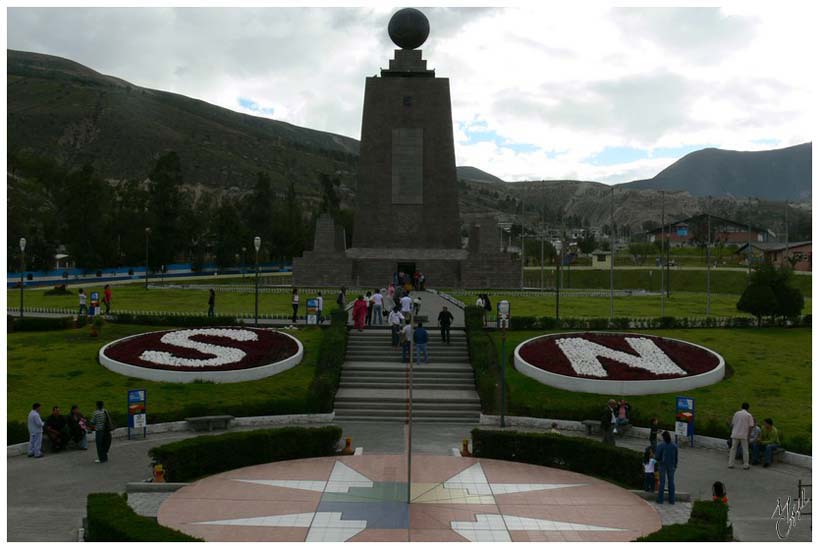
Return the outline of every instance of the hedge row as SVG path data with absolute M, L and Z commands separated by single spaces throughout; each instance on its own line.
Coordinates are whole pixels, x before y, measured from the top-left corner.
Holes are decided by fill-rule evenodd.
M 513 316 L 510 321 L 510 329 L 515 330 L 566 330 L 651 329 L 721 328 L 782 327 L 811 327 L 811 314 L 790 318 L 764 319 L 759 326 L 755 317 L 672 317 L 638 318 L 622 317 L 610 319 L 606 318 L 565 318 L 557 319 L 553 317 Z
M 642 453 L 625 448 L 606 445 L 598 441 L 584 438 L 544 433 L 533 433 L 510 431 L 483 430 L 479 428 L 472 430 L 473 456 L 520 462 L 564 469 L 604 479 L 625 487 L 635 489 L 642 489 L 643 479 L 641 466 L 642 460 Z
M 290 427 L 225 433 L 220 435 L 195 437 L 153 448 L 148 452 L 155 462 L 163 465 L 166 480 L 170 482 L 186 482 L 222 472 L 253 465 L 292 459 L 334 455 L 337 444 L 342 435 L 342 430 L 337 426 L 320 427 Z
M 316 372 L 309 391 L 314 402 L 314 408 L 319 412 L 331 412 L 334 407 L 335 395 L 339 385 L 342 367 L 345 357 L 348 333 L 346 324 L 348 316 L 347 312 L 340 307 L 331 311 L 331 324 L 329 328 L 323 329 L 322 338 L 319 345 Z
M 90 493 L 87 499 L 87 521 L 86 540 L 90 542 L 202 542 L 202 540 L 158 524 L 155 520 L 137 514 L 127 503 L 126 499 L 121 495 L 110 493 Z
M 88 320 L 84 317 L 76 319 L 72 317 L 45 318 L 41 317 L 23 317 L 7 315 L 7 332 L 47 331 L 71 329 L 81 327 L 86 325 Z
M 125 313 L 117 313 L 109 318 L 110 321 L 116 323 L 142 325 L 172 326 L 185 327 L 218 326 L 245 324 L 244 321 L 233 316 L 217 316 L 209 317 L 205 315 L 173 314 L 165 314 L 161 313 L 153 314 Z
M 728 506 L 719 501 L 695 501 L 693 505 L 689 521 L 685 524 L 678 524 L 668 525 L 649 535 L 639 538 L 636 542 L 724 542 L 732 540 L 732 527 L 728 523 Z

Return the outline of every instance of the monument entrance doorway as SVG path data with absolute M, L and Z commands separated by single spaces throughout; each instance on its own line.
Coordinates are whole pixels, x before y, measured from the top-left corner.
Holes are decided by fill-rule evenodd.
M 397 273 L 403 273 L 411 275 L 415 273 L 416 269 L 416 264 L 412 262 L 397 262 Z

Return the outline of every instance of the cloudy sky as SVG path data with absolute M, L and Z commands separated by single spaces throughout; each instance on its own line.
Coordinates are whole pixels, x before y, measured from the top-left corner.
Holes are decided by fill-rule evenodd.
M 732 8 L 615 8 L 594 4 L 575 9 L 550 5 L 539 8 L 423 8 L 431 23 L 430 37 L 421 49 L 438 77 L 450 77 L 457 164 L 475 166 L 507 180 L 576 178 L 613 183 L 650 177 L 688 152 L 707 147 L 750 150 L 784 147 L 812 140 L 813 57 L 817 21 L 796 4 L 772 7 L 736 5 Z M 395 7 L 329 8 L 21 8 L 8 9 L 8 47 L 65 57 L 141 86 L 176 92 L 241 112 L 359 138 L 364 80 L 386 66 L 394 48 L 385 30 Z

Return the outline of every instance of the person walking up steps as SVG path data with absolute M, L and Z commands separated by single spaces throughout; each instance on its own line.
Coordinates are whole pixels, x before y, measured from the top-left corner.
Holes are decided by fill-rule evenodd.
M 383 324 L 383 303 L 384 299 L 382 294 L 379 289 L 375 289 L 375 291 L 372 297 L 373 306 L 372 315 L 372 324 L 381 325 Z
M 401 330 L 401 326 L 404 319 L 403 315 L 401 314 L 398 306 L 395 306 L 391 311 L 388 317 L 388 321 L 391 327 L 391 345 L 394 350 L 398 350 L 399 344 L 399 335 Z
M 405 321 L 405 323 L 401 331 L 402 362 L 406 362 L 410 351 L 410 344 L 413 337 L 413 333 L 411 323 L 409 319 Z M 412 357 L 409 358 L 412 360 Z
M 438 316 L 438 322 L 440 327 L 441 335 L 441 339 L 442 343 L 450 344 L 450 327 L 453 321 L 453 316 L 451 312 L 449 312 L 447 306 L 442 306 L 442 310 Z
M 401 311 L 405 318 L 405 319 L 409 321 L 412 307 L 412 300 L 407 292 L 405 293 L 400 300 L 401 307 Z
M 419 321 L 413 335 L 414 343 L 417 350 L 417 365 L 420 365 L 423 352 L 425 364 L 429 363 L 427 348 L 429 337 L 427 330 L 423 327 L 423 323 Z
M 743 402 L 741 408 L 734 415 L 731 422 L 732 426 L 731 438 L 732 442 L 729 454 L 728 468 L 734 468 L 735 455 L 738 445 L 741 445 L 743 456 L 743 468 L 747 470 L 750 468 L 749 461 L 749 456 L 748 439 L 750 430 L 754 425 L 754 419 L 748 411 L 749 407 L 749 403 Z
M 352 315 L 354 323 L 354 328 L 361 332 L 365 325 L 367 310 L 367 303 L 362 295 L 358 295 L 358 299 L 354 301 Z

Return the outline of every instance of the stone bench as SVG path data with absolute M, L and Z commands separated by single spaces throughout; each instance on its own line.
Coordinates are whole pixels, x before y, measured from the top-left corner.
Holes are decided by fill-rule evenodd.
M 600 429 L 601 421 L 599 420 L 585 420 L 581 422 L 586 428 L 587 435 L 591 436 L 595 433 L 599 433 Z
M 185 421 L 196 431 L 212 431 L 216 427 L 224 429 L 228 429 L 230 422 L 235 418 L 230 415 L 212 415 L 214 416 L 209 416 L 186 418 Z

